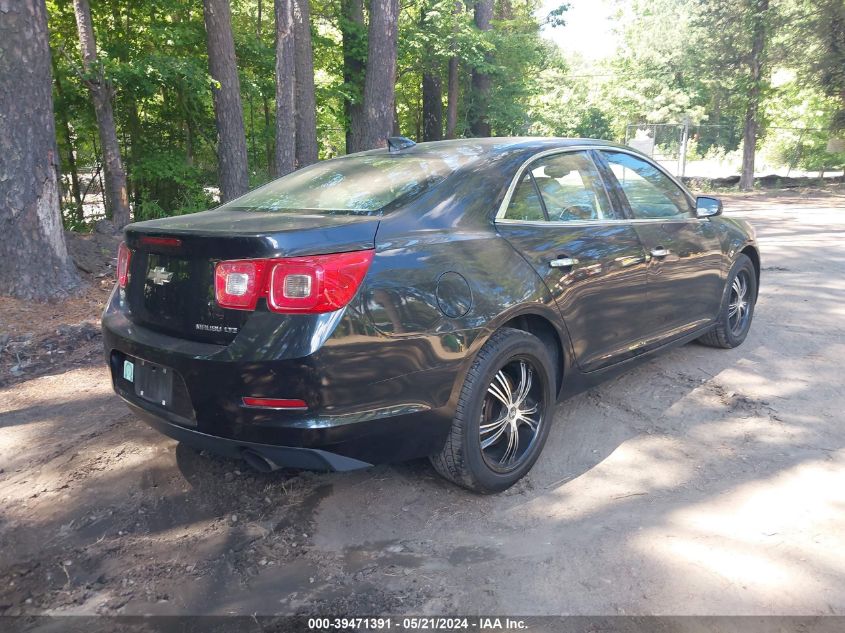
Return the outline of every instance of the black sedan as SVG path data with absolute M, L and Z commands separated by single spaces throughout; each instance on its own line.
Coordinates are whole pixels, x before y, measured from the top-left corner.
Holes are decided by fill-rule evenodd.
M 415 144 L 405 139 L 390 139 L 389 147 L 317 163 L 286 176 L 209 212 L 131 224 L 118 254 L 118 283 L 103 317 L 105 349 L 115 389 L 132 410 L 162 432 L 192 446 L 243 459 L 261 471 L 285 467 L 339 470 L 428 456 L 439 474 L 479 493 L 502 491 L 527 473 L 540 454 L 554 416 L 555 403 L 656 352 L 697 339 L 716 348 L 740 346 L 749 331 L 759 286 L 760 260 L 753 230 L 744 222 L 722 216 L 719 200 L 693 196 L 662 168 L 635 150 L 600 141 L 570 139 L 494 138 Z

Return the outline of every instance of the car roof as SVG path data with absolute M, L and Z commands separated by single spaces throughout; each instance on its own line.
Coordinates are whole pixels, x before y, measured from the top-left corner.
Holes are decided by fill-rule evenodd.
M 496 153 L 521 149 L 541 151 L 547 149 L 575 146 L 593 145 L 602 146 L 616 144 L 609 141 L 581 138 L 543 137 L 526 137 L 500 137 L 468 138 L 426 142 L 418 143 L 406 151 L 440 151 L 454 149 L 467 149 L 476 148 L 487 153 Z
M 630 152 L 639 153 L 626 146 L 604 140 L 581 138 L 538 137 L 485 137 L 481 138 L 467 138 L 417 143 L 403 149 L 390 152 L 386 147 L 339 157 L 341 159 L 362 155 L 381 155 L 389 153 L 394 156 L 415 156 L 448 159 L 451 155 L 464 165 L 471 163 L 475 165 L 494 160 L 503 155 L 523 155 L 527 158 L 534 154 L 544 151 L 577 147 L 619 148 Z

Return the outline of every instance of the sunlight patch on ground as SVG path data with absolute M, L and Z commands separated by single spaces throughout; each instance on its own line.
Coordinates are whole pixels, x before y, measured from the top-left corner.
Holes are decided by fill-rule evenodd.
M 780 426 L 777 435 L 771 434 L 771 420 L 757 417 L 743 419 L 742 424 L 738 424 L 736 419 L 727 419 L 701 425 L 691 430 L 690 437 L 705 443 L 715 443 L 722 442 L 733 447 L 737 445 L 737 440 L 753 439 L 753 443 L 787 448 L 793 446 L 796 441 L 804 441 L 812 436 L 811 432 L 799 425 L 785 423 Z M 814 418 L 809 423 L 818 420 Z
M 845 451 L 832 452 L 829 459 L 801 463 L 770 478 L 751 481 L 713 499 L 672 512 L 662 525 L 640 532 L 631 541 L 631 545 L 645 555 L 655 558 L 659 564 L 680 581 L 689 582 L 691 577 L 715 590 L 724 588 L 724 583 L 762 597 L 791 596 L 791 600 L 806 598 L 818 591 L 811 569 L 839 579 L 845 577 L 845 535 L 840 528 L 845 522 Z
M 624 498 L 675 488 L 688 481 L 693 468 L 682 442 L 669 437 L 647 436 L 633 439 L 623 443 L 598 465 L 575 479 L 562 482 L 550 488 L 549 493 L 526 504 L 514 507 L 509 512 L 518 514 L 531 513 L 540 518 L 556 517 L 572 520 L 585 517 L 598 512 Z
M 26 463 L 32 454 L 24 447 L 36 445 L 41 447 L 50 442 L 57 443 L 83 428 L 95 425 L 105 417 L 114 417 L 115 408 L 121 404 L 112 393 L 111 385 L 103 368 L 86 367 L 72 370 L 58 375 L 44 376 L 0 390 L 0 466 L 8 473 Z
M 120 447 L 112 448 L 104 451 L 102 447 L 92 446 L 78 450 L 72 449 L 60 454 L 36 471 L 27 473 L 25 484 L 2 487 L 4 503 L 20 503 L 17 507 L 25 509 L 31 505 L 38 505 L 51 500 L 61 504 L 71 499 L 69 487 L 78 481 L 87 481 L 86 487 L 90 487 L 90 480 L 96 481 L 97 472 L 107 475 L 111 478 L 127 475 L 133 470 L 141 471 L 148 466 L 152 455 L 157 451 L 157 447 L 149 446 L 126 439 Z M 29 500 L 37 493 L 37 502 Z
M 55 407 L 57 402 L 68 403 L 85 399 L 98 395 L 112 394 L 111 383 L 103 367 L 96 366 L 73 369 L 60 374 L 41 376 L 22 383 L 0 389 L 0 416 L 10 414 L 24 406 L 30 407 L 40 405 Z M 4 418 L 0 418 L 1 425 Z

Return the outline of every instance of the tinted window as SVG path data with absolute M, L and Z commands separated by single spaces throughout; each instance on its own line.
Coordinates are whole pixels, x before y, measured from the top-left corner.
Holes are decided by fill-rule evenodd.
M 693 210 L 687 197 L 673 181 L 655 166 L 643 160 L 628 154 L 613 152 L 604 152 L 612 170 L 627 198 L 635 218 L 641 219 L 662 218 L 693 217 Z
M 521 181 L 517 186 L 512 195 L 505 217 L 508 219 L 530 221 L 540 221 L 545 220 L 545 217 L 540 199 L 530 173 L 526 172 Z
M 445 179 L 459 165 L 432 156 L 379 154 L 357 156 L 320 162 L 291 173 L 228 203 L 227 208 L 268 211 L 307 211 L 311 210 L 356 212 L 363 213 L 374 212 L 406 202 Z
M 569 152 L 540 159 L 531 165 L 531 172 L 541 193 L 550 221 L 585 221 L 606 219 L 613 217 L 599 173 L 590 157 L 583 152 Z

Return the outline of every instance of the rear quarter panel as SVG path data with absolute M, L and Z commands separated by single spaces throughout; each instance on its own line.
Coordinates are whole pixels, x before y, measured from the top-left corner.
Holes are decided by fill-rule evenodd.
M 487 165 L 456 174 L 432 192 L 402 211 L 383 218 L 376 236 L 376 256 L 361 293 L 361 307 L 378 338 L 380 380 L 396 382 L 413 395 L 423 384 L 439 383 L 433 405 L 453 408 L 465 372 L 475 353 L 491 333 L 512 314 L 528 310 L 552 314 L 548 307 L 553 304 L 547 289 L 532 267 L 495 230 L 492 219 L 518 162 L 505 157 L 499 164 Z M 436 377 L 429 381 L 421 380 L 426 372 Z

